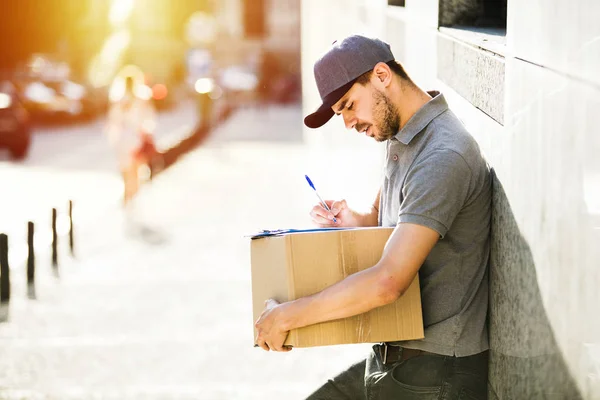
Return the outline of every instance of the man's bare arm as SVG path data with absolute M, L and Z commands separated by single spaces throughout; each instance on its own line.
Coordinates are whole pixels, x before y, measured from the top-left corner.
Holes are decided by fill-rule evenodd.
M 393 232 L 384 250 L 381 260 L 374 266 L 352 275 L 317 294 L 286 303 L 280 305 L 281 328 L 287 331 L 293 329 L 326 321 L 349 317 L 363 313 L 377 307 L 391 303 L 401 296 L 410 285 L 427 256 L 438 240 L 439 234 L 430 228 L 413 224 L 399 224 Z

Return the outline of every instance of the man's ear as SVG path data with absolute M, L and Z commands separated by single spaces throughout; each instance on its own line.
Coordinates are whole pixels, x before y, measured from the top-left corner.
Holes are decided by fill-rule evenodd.
M 392 78 L 393 73 L 390 68 L 386 63 L 380 62 L 375 65 L 373 72 L 373 77 L 376 81 L 378 85 L 382 85 L 383 87 L 387 87 L 391 84 Z

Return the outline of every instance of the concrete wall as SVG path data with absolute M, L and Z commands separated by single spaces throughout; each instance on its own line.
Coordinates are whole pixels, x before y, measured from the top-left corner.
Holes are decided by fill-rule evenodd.
M 491 337 L 490 398 L 508 399 L 553 398 L 600 399 L 600 321 L 597 309 L 600 304 L 600 114 L 600 26 L 597 22 L 600 6 L 596 0 L 577 0 L 567 3 L 556 0 L 509 0 L 506 35 L 484 34 L 438 27 L 438 0 L 406 0 L 406 7 L 389 7 L 386 0 L 324 1 L 304 0 L 303 5 L 302 60 L 305 113 L 315 108 L 319 100 L 312 74 L 312 63 L 333 41 L 351 33 L 367 33 L 384 38 L 416 82 L 425 89 L 441 89 L 454 110 L 476 138 L 494 170 L 495 181 L 491 283 L 490 332 Z M 344 189 L 360 200 L 379 183 L 382 147 L 343 129 L 342 121 L 336 121 L 325 128 L 315 131 L 305 129 L 305 137 L 315 156 L 310 162 L 327 183 L 332 195 L 344 195 Z

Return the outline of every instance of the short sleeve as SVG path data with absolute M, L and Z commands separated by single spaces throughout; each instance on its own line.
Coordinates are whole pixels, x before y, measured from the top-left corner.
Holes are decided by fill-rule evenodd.
M 429 152 L 416 160 L 409 170 L 402 188 L 403 199 L 400 205 L 398 223 L 411 223 L 426 226 L 438 232 L 443 239 L 454 220 L 466 202 L 472 177 L 472 173 L 467 163 L 461 155 L 452 150 L 446 149 L 440 149 Z

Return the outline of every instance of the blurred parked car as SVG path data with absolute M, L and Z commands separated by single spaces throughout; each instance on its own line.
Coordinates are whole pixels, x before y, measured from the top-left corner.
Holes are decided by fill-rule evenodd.
M 24 63 L 14 70 L 13 81 L 17 86 L 23 104 L 30 114 L 32 121 L 45 120 L 71 120 L 90 119 L 106 111 L 108 104 L 106 89 L 97 89 L 92 87 L 84 80 L 77 78 L 68 62 L 50 54 L 34 54 Z
M 23 159 L 27 154 L 31 140 L 31 132 L 28 114 L 20 100 L 15 86 L 9 81 L 0 82 L 0 148 L 7 148 L 15 159 Z
M 57 81 L 46 81 L 44 84 L 55 91 L 55 95 L 57 99 L 64 99 L 69 106 L 68 113 L 71 117 L 82 119 L 92 119 L 105 112 L 107 108 L 106 92 L 68 79 Z
M 68 79 L 56 80 L 45 80 L 34 78 L 19 80 L 18 85 L 23 104 L 34 120 L 63 119 L 90 119 L 95 117 L 106 110 L 106 94 L 100 94 L 94 89 Z
M 258 84 L 258 78 L 256 73 L 250 67 L 242 65 L 231 65 L 220 70 L 216 79 L 216 85 L 221 89 L 224 99 L 230 104 L 237 105 L 254 102 L 256 97 Z

